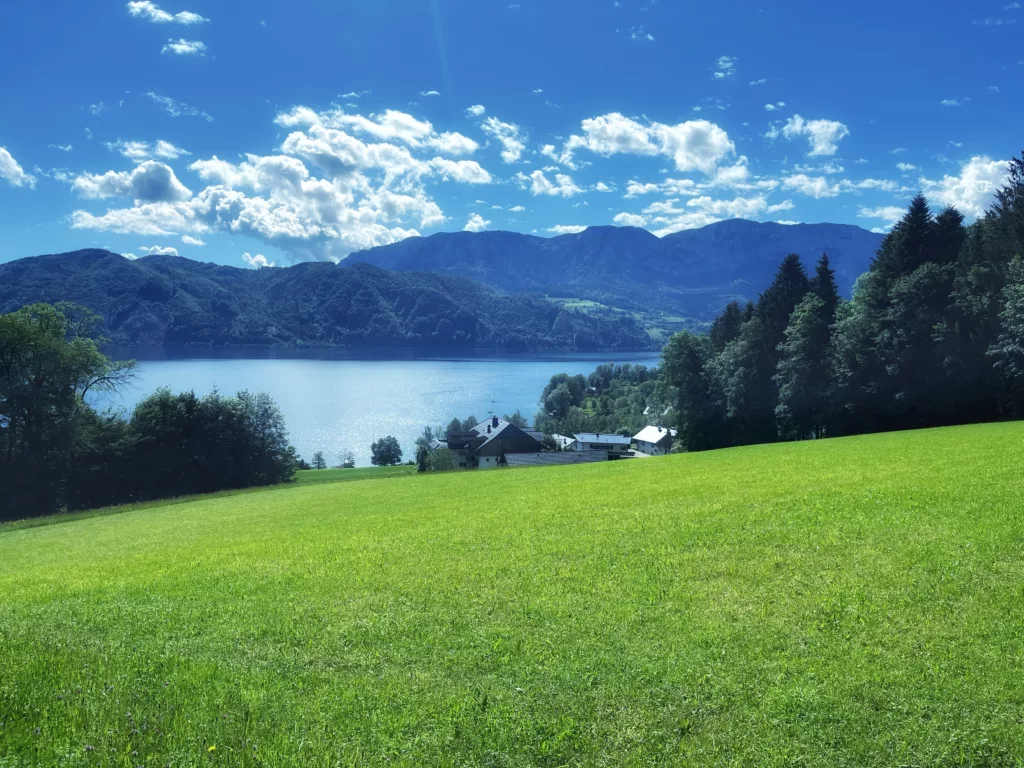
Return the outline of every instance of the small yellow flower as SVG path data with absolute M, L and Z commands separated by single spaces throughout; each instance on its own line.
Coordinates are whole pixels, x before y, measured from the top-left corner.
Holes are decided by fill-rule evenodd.
M 210 752 L 211 753 L 216 751 L 216 746 L 210 745 L 212 746 L 208 747 L 208 752 Z

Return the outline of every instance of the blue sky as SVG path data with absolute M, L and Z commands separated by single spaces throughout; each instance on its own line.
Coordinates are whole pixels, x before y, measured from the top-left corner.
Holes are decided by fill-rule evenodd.
M 155 250 L 238 266 L 342 258 L 354 250 L 439 231 L 505 229 L 548 236 L 602 223 L 642 226 L 660 235 L 733 217 L 786 222 L 841 222 L 885 230 L 918 189 L 939 205 L 956 204 L 971 220 L 983 211 L 1005 172 L 1005 160 L 1021 151 L 1024 10 L 1013 0 L 863 1 L 858 3 L 631 0 L 357 0 L 283 3 L 258 0 L 75 1 L 5 3 L 1 11 L 4 108 L 0 118 L 0 260 L 97 246 L 138 257 Z

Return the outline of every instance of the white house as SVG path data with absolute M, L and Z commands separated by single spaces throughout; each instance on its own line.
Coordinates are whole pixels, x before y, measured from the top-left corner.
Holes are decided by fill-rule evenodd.
M 666 455 L 671 448 L 672 441 L 677 435 L 677 430 L 653 426 L 647 426 L 633 438 L 637 445 L 636 450 L 650 456 L 659 456 Z
M 615 434 L 589 433 L 576 433 L 575 442 L 572 446 L 572 450 L 579 451 L 604 451 L 610 460 L 628 457 L 631 444 L 631 438 Z

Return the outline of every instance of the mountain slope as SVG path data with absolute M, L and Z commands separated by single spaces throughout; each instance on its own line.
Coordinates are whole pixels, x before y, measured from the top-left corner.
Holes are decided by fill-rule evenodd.
M 700 322 L 710 320 L 728 300 L 753 300 L 769 283 L 781 260 L 789 253 L 801 254 L 809 270 L 822 253 L 829 253 L 842 291 L 848 296 L 857 277 L 867 270 L 883 236 L 849 225 L 823 224 L 785 225 L 732 220 L 659 238 L 645 230 L 626 227 L 592 227 L 580 233 L 548 238 L 505 232 L 443 233 L 424 238 L 415 238 L 353 254 L 350 260 L 399 271 L 422 271 L 473 278 L 501 290 L 588 299 L 636 311 L 646 311 L 655 306 Z
M 32 257 L 0 265 L 0 312 L 8 312 L 33 302 L 71 301 L 91 308 L 105 319 L 106 332 L 116 344 L 148 346 L 230 345 L 247 346 L 401 346 L 514 350 L 559 349 L 592 350 L 647 349 L 653 345 L 649 337 L 632 317 L 610 313 L 587 314 L 565 311 L 553 302 L 516 295 L 506 296 L 467 278 L 429 274 L 392 272 L 363 264 L 302 263 L 291 267 L 255 271 L 192 261 L 180 257 L 152 256 L 133 261 L 103 250 L 86 250 L 67 254 Z

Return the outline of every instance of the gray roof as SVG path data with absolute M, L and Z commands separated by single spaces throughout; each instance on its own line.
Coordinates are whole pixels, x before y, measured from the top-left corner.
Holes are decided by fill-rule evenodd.
M 668 429 L 655 426 L 647 426 L 633 438 L 639 442 L 645 442 L 657 444 L 664 440 L 670 433 L 673 438 L 677 436 L 677 431 L 673 429 Z
M 568 451 L 566 452 L 517 453 L 507 453 L 505 459 L 508 467 L 541 466 L 560 466 L 604 462 L 608 460 L 607 452 L 601 451 Z
M 632 438 L 615 434 L 593 433 L 579 433 L 574 436 L 579 443 L 610 445 L 630 445 Z

